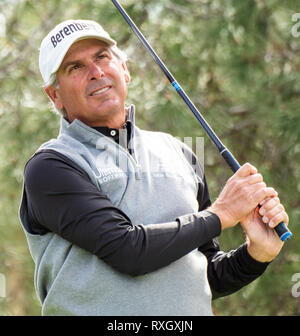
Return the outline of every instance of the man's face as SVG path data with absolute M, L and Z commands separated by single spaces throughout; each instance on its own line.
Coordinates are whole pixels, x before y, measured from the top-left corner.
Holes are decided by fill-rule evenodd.
M 103 126 L 119 128 L 125 121 L 125 101 L 127 93 L 127 84 L 130 78 L 126 65 L 119 60 L 112 52 L 107 44 L 97 39 L 84 39 L 73 44 L 68 51 L 57 73 L 58 88 L 51 87 L 47 92 L 58 109 L 65 108 L 70 122 L 77 118 L 89 126 Z

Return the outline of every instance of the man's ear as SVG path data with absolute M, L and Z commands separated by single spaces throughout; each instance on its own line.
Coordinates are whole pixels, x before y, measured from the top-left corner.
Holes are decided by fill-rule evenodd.
M 130 75 L 129 71 L 125 63 L 123 61 L 122 66 L 122 67 L 124 71 L 125 82 L 128 84 L 129 83 L 131 78 Z
M 62 110 L 64 106 L 63 105 L 58 89 L 55 86 L 51 85 L 44 89 L 46 93 L 58 109 Z

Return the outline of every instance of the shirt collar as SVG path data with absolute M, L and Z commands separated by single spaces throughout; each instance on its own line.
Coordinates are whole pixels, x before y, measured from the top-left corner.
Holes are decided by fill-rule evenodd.
M 127 111 L 126 120 L 124 124 L 123 124 L 122 128 L 119 129 L 106 127 L 90 127 L 93 129 L 102 134 L 111 138 L 116 142 L 119 144 L 122 143 L 129 143 L 132 134 L 135 118 L 135 109 L 134 105 L 130 105 L 129 107 L 126 107 L 126 113 Z M 70 124 L 67 118 L 63 118 L 69 123 Z M 127 138 L 126 140 L 126 136 L 127 134 Z
M 110 137 L 111 138 L 118 143 L 120 142 L 120 136 L 122 136 L 126 134 L 128 143 L 131 135 L 132 128 L 132 124 L 130 120 L 128 118 L 125 123 L 123 125 L 121 129 L 112 128 L 106 127 L 91 127 L 106 136 Z

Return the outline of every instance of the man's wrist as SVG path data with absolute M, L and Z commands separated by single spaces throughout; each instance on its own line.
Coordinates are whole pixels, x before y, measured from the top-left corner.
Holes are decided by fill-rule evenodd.
M 247 239 L 246 245 L 247 243 L 247 251 L 250 256 L 255 260 L 264 263 L 269 263 L 276 257 L 274 256 L 269 255 L 271 254 L 266 253 L 264 249 L 259 247 L 248 240 Z
M 224 211 L 215 203 L 211 205 L 207 210 L 214 214 L 219 218 L 221 226 L 221 230 L 223 230 L 225 229 L 233 226 L 229 221 L 226 215 L 225 211 Z

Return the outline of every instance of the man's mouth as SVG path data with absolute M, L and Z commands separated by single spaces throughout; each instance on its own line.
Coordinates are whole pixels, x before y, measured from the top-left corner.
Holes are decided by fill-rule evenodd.
M 110 86 L 106 86 L 104 87 L 92 92 L 90 95 L 91 96 L 99 95 L 107 91 L 112 87 Z

